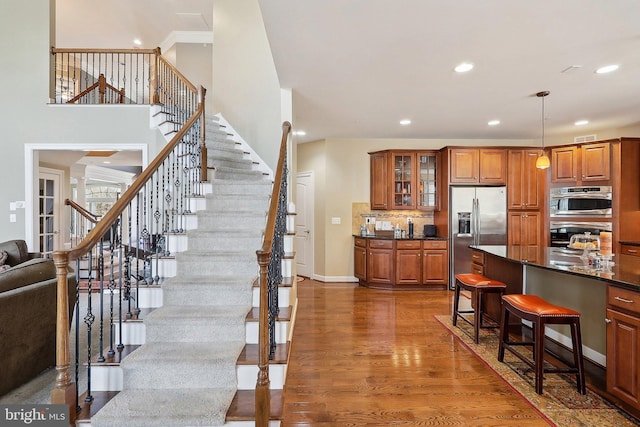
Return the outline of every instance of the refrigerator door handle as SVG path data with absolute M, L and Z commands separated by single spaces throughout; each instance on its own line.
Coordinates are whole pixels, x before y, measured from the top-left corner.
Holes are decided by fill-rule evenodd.
M 476 199 L 476 243 L 474 244 L 479 245 L 480 243 L 481 228 L 480 219 L 480 212 L 479 199 Z

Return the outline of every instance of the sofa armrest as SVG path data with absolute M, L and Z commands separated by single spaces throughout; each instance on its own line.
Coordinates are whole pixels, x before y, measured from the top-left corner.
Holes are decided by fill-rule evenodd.
M 0 273 L 0 293 L 32 284 L 52 279 L 56 279 L 56 268 L 53 260 L 45 258 L 37 258 L 26 261 Z

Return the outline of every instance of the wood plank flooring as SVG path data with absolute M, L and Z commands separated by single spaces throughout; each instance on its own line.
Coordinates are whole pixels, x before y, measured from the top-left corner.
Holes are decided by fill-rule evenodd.
M 501 426 L 549 426 L 548 422 L 468 351 L 434 319 L 433 315 L 451 313 L 450 291 L 389 291 L 368 289 L 353 283 L 323 283 L 307 279 L 298 284 L 299 303 L 284 398 L 283 427 L 322 426 L 408 426 L 412 425 Z

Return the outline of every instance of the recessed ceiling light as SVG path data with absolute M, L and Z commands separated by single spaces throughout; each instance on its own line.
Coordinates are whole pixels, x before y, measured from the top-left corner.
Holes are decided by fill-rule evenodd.
M 604 74 L 609 73 L 615 71 L 619 68 L 619 65 L 617 64 L 611 64 L 613 65 L 609 65 L 598 68 L 596 71 L 597 74 Z
M 474 64 L 465 62 L 458 65 L 454 68 L 455 71 L 459 73 L 464 73 L 469 71 L 473 69 L 474 68 Z
M 134 39 L 133 42 L 136 46 L 140 46 L 142 45 L 142 41 L 139 39 Z
M 500 120 L 492 120 L 487 123 L 490 126 L 495 126 L 500 124 Z
M 589 121 L 587 120 L 579 120 L 575 122 L 574 125 L 579 126 L 585 125 L 589 123 Z
M 306 134 L 307 133 L 303 130 L 296 130 L 298 131 L 294 131 L 293 134 L 297 136 L 305 136 Z
M 409 119 L 401 119 L 399 123 L 404 126 L 411 124 L 411 120 Z

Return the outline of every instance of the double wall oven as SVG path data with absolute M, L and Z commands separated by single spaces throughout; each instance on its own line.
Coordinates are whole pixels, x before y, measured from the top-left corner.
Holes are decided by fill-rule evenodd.
M 582 187 L 568 187 L 554 188 L 550 190 L 550 243 L 552 247 L 566 247 L 569 243 L 572 235 L 589 232 L 593 235 L 599 235 L 601 231 L 612 231 L 612 186 L 584 186 Z

